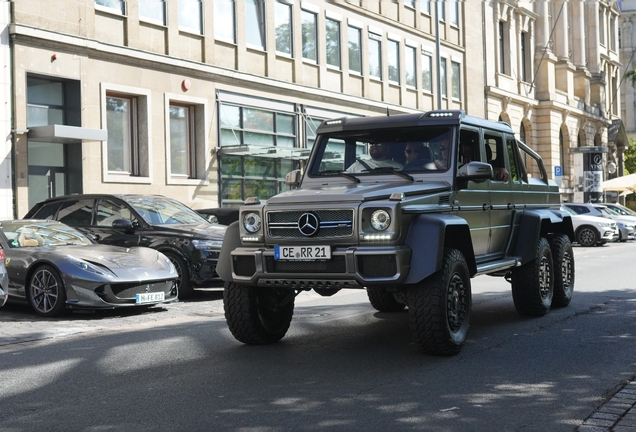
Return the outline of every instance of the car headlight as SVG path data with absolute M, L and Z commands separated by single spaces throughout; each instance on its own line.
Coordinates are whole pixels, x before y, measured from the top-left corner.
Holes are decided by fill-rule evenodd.
M 221 247 L 222 245 L 222 240 L 192 240 L 192 244 L 196 249 L 203 250 L 215 250 Z
M 384 231 L 390 226 L 391 218 L 388 212 L 384 210 L 380 209 L 373 212 L 371 216 L 371 224 L 374 229 L 380 231 Z
M 612 227 L 612 223 L 610 222 L 596 222 L 598 226 L 605 228 L 610 228 Z
M 261 216 L 257 213 L 251 212 L 246 214 L 243 218 L 243 223 L 244 227 L 247 231 L 251 233 L 255 233 L 260 230 L 261 226 Z
M 71 256 L 67 256 L 67 259 L 72 263 L 81 269 L 88 272 L 103 276 L 111 277 L 115 275 L 107 269 L 102 267 L 97 266 L 87 261 L 76 258 Z

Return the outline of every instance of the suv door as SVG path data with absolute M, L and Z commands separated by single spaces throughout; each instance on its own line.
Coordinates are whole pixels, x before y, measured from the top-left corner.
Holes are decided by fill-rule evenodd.
M 104 244 L 127 247 L 139 246 L 141 237 L 140 228 L 140 223 L 134 213 L 125 202 L 116 198 L 102 198 L 97 201 L 95 216 L 95 220 L 91 228 L 93 234 L 98 242 Z M 130 221 L 131 227 L 112 226 L 114 222 L 123 220 Z
M 490 193 L 491 215 L 491 236 L 489 249 L 489 253 L 496 255 L 504 253 L 506 244 L 510 233 L 513 207 L 513 197 L 510 179 L 505 180 L 501 180 L 496 177 L 487 181 L 488 186 Z M 509 172 L 507 152 L 504 145 L 504 135 L 499 132 L 484 130 L 484 144 L 488 163 L 492 164 L 494 172 L 504 169 Z

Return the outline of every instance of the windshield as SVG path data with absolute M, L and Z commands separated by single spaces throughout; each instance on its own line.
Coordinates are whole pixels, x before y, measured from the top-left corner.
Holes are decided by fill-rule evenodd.
M 209 224 L 208 221 L 196 212 L 178 201 L 163 197 L 137 197 L 127 198 L 126 200 L 142 217 L 147 223 L 152 225 L 163 224 Z
M 323 135 L 318 140 L 316 156 L 310 169 L 310 175 L 315 176 L 338 175 L 342 173 L 358 175 L 398 172 L 439 172 L 446 171 L 450 165 L 449 161 L 451 132 L 450 127 L 420 127 L 414 128 L 373 130 L 369 131 L 343 132 Z
M 76 245 L 89 245 L 94 243 L 90 239 L 80 232 L 73 228 L 58 222 L 48 221 L 44 222 L 22 221 L 13 221 L 0 223 L 0 228 L 7 239 L 10 248 L 15 248 L 45 246 Z
M 627 215 L 632 216 L 636 215 L 636 212 L 635 212 L 630 209 L 616 205 L 608 206 L 611 209 L 622 215 Z
M 572 215 L 574 215 L 578 216 L 578 213 L 571 209 L 566 206 L 561 206 L 560 208 L 561 210 L 566 212 Z

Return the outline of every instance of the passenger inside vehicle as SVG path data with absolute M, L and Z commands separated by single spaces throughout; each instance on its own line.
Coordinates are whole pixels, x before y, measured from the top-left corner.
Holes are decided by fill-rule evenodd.
M 346 172 L 351 173 L 357 173 L 374 171 L 373 169 L 381 167 L 392 168 L 396 170 L 400 170 L 404 167 L 401 163 L 397 162 L 391 158 L 391 148 L 389 144 L 385 143 L 369 143 L 368 152 L 371 158 L 372 159 L 362 159 L 358 158 L 352 165 L 347 168 Z
M 432 162 L 432 153 L 429 147 L 425 146 L 420 142 L 408 142 L 404 150 L 406 161 L 403 171 L 407 171 L 425 169 L 436 169 L 435 165 Z

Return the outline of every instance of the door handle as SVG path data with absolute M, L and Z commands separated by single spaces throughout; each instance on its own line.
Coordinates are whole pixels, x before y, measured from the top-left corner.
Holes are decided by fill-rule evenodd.
M 514 209 L 516 208 L 515 204 L 508 203 L 507 207 L 508 209 L 509 210 Z

